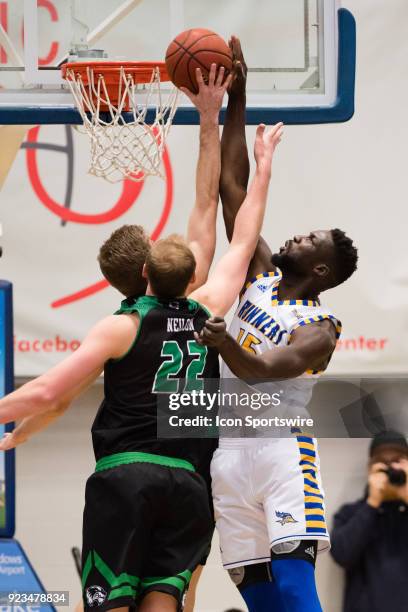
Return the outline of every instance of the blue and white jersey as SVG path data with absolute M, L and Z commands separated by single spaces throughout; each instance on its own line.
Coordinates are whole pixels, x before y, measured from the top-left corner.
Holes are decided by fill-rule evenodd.
M 341 324 L 331 311 L 316 300 L 278 300 L 279 284 L 282 277 L 281 271 L 262 273 L 246 284 L 228 332 L 247 350 L 257 354 L 261 354 L 278 346 L 287 346 L 291 341 L 294 331 L 299 327 L 330 319 L 335 327 L 338 338 L 341 332 Z M 322 372 L 315 370 L 308 370 L 298 378 L 282 381 L 261 382 L 250 386 L 241 381 L 237 382 L 236 378 L 227 365 L 223 361 L 221 371 L 222 379 L 235 379 L 234 383 L 230 385 L 224 380 L 224 389 L 237 390 L 241 393 L 265 392 L 271 395 L 278 393 L 282 396 L 281 413 L 276 407 L 267 412 L 284 417 L 294 416 L 307 417 L 306 407 L 310 400 L 313 386 Z

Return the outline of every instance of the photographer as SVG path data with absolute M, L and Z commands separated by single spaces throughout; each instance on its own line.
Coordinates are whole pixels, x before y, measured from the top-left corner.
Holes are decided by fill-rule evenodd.
M 345 505 L 335 514 L 333 531 L 331 536 L 333 557 L 346 571 L 346 585 L 343 612 L 406 612 L 408 608 L 408 593 L 406 585 L 408 574 L 408 447 L 406 439 L 400 433 L 388 431 L 376 435 L 371 442 L 368 476 L 368 483 L 365 497 L 354 503 Z

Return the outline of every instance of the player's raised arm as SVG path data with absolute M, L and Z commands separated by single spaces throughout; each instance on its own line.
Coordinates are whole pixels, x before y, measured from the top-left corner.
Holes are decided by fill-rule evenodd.
M 134 340 L 138 327 L 138 321 L 134 316 L 126 315 L 117 316 L 113 315 L 102 320 L 90 331 L 81 345 L 73 354 L 41 376 L 27 383 L 17 390 L 0 400 L 0 424 L 16 420 L 32 415 L 58 410 L 58 406 L 69 398 L 71 393 L 91 378 L 92 374 L 95 379 L 108 359 L 120 357 L 126 353 Z
M 209 75 L 208 86 L 204 82 L 201 70 L 197 67 L 196 76 L 199 89 L 197 96 L 183 87 L 183 91 L 195 105 L 200 115 L 200 138 L 199 155 L 196 174 L 196 198 L 194 207 L 190 215 L 187 234 L 187 241 L 195 257 L 197 266 L 195 280 L 188 290 L 192 291 L 206 282 L 215 251 L 216 235 L 216 223 L 219 194 L 219 184 L 221 165 L 220 140 L 219 133 L 219 114 L 225 93 L 231 81 L 231 74 L 224 80 L 225 71 L 222 66 L 216 74 L 216 64 L 212 64 Z
M 265 210 L 271 174 L 273 154 L 277 145 L 281 140 L 283 124 L 280 123 L 266 131 L 264 124 L 257 127 L 254 152 L 256 163 L 256 171 L 245 200 L 238 212 L 235 223 L 233 236 L 227 252 L 215 267 L 206 284 L 192 293 L 190 297 L 200 302 L 209 308 L 212 314 L 224 316 L 234 303 L 245 280 L 248 268 L 257 244 L 262 226 Z
M 235 220 L 239 209 L 246 197 L 249 174 L 249 163 L 246 139 L 246 121 L 245 117 L 246 99 L 246 84 L 247 68 L 241 47 L 240 41 L 236 36 L 232 36 L 229 42 L 233 54 L 234 64 L 234 72 L 233 81 L 229 91 L 229 96 L 221 144 L 221 156 L 222 160 L 220 182 L 220 191 L 224 221 L 228 240 L 232 239 Z M 255 252 L 249 267 L 248 277 L 251 278 L 262 272 L 273 270 L 274 267 L 271 262 L 272 253 L 265 240 L 260 236 Z
M 210 346 L 217 347 L 221 356 L 235 376 L 244 379 L 291 379 L 299 376 L 309 369 L 324 370 L 336 346 L 336 331 L 334 325 L 328 320 L 298 328 L 293 332 L 291 344 L 284 346 L 278 346 L 258 355 L 247 350 L 237 343 L 235 339 L 226 332 L 225 322 L 221 319 L 214 318 L 208 320 L 200 335 L 195 337 L 200 343 Z

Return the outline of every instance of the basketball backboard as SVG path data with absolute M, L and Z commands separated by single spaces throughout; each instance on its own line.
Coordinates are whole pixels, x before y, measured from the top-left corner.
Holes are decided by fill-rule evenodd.
M 179 32 L 192 27 L 210 28 L 226 39 L 233 33 L 240 37 L 249 68 L 247 107 L 247 124 L 282 120 L 287 123 L 313 123 L 349 120 L 354 111 L 355 24 L 352 15 L 340 7 L 338 0 L 259 0 L 255 3 L 243 0 L 125 0 L 1 0 L 0 8 L 0 124 L 81 123 L 71 95 L 61 76 L 59 68 L 71 52 L 83 51 L 86 47 L 103 50 L 111 60 L 146 60 L 163 61 L 168 44 Z M 187 98 L 182 95 L 174 123 L 197 124 L 198 117 Z

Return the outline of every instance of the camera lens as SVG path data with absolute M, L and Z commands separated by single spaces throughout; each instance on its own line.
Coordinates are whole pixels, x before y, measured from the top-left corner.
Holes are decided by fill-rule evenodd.
M 395 469 L 391 467 L 387 468 L 387 473 L 390 484 L 396 486 L 402 486 L 406 484 L 406 474 L 403 470 Z

